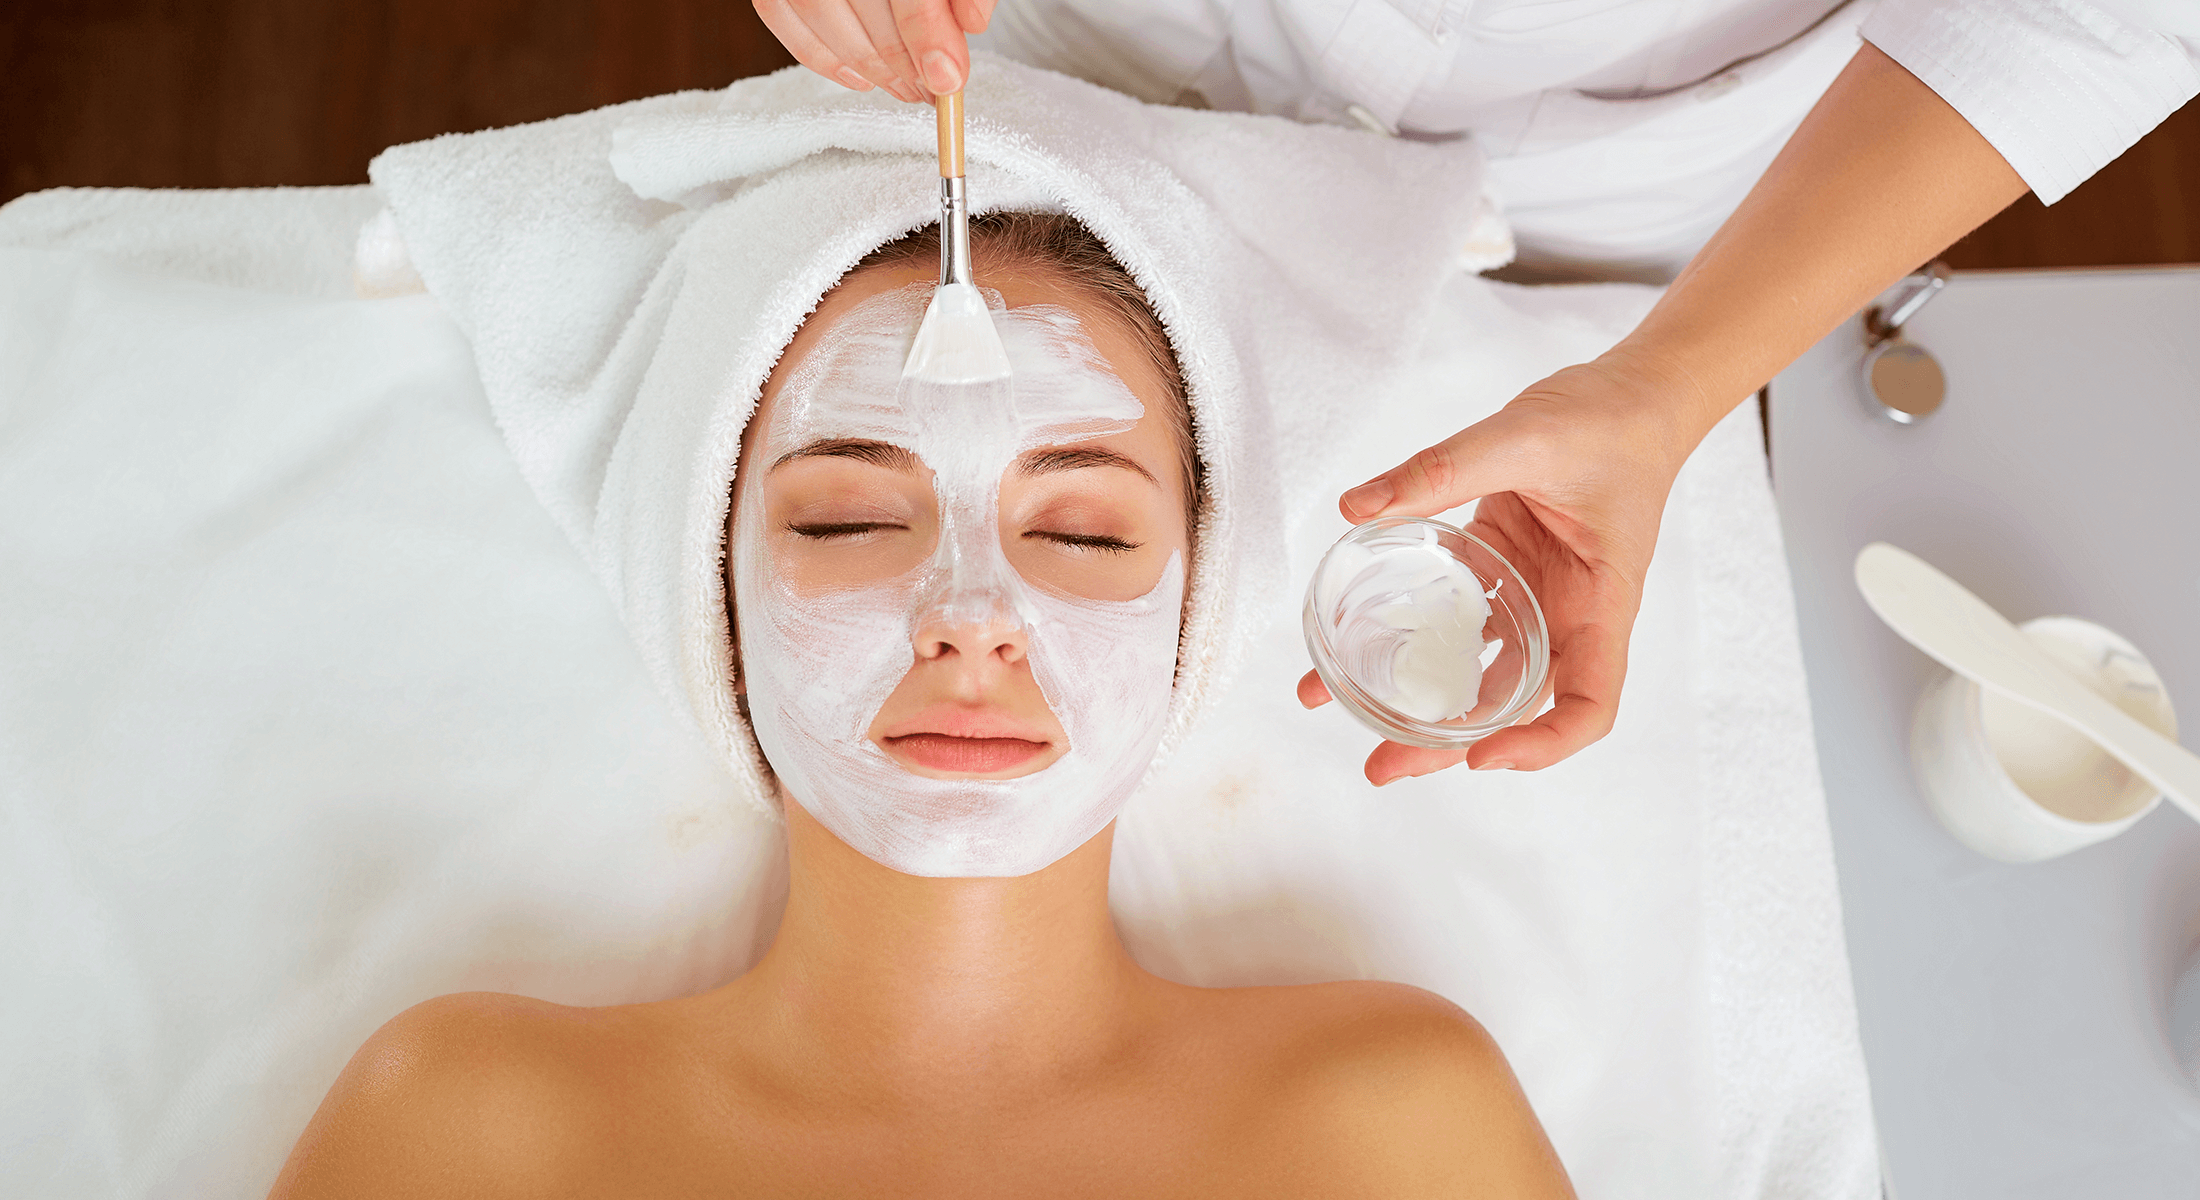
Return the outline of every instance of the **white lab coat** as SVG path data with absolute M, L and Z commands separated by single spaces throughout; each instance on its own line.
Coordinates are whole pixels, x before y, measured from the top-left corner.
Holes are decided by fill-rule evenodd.
M 1422 0 L 1003 0 L 982 46 L 1159 102 L 1192 103 L 1381 129 L 1416 138 L 1474 137 L 1491 159 L 1492 175 L 1526 262 L 1592 262 L 1612 270 L 1654 274 L 1682 264 L 1735 206 L 1863 39 L 1871 41 L 1946 98 L 1996 147 L 2043 200 L 2053 203 L 2200 90 L 2200 0 Z

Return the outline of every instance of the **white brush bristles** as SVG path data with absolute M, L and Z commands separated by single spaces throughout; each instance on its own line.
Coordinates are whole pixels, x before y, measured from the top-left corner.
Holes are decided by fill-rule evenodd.
M 976 286 L 967 283 L 945 283 L 936 289 L 918 330 L 903 369 L 903 379 L 945 384 L 981 383 L 1004 378 L 1011 374 L 1007 356 L 983 294 Z

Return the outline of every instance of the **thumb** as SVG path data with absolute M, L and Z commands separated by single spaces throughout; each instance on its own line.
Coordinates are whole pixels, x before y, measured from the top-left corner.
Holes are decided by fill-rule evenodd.
M 1503 410 L 1416 454 L 1398 466 L 1344 493 L 1339 502 L 1343 516 L 1357 523 L 1388 515 L 1433 516 L 1493 493 L 1520 490 L 1528 485 L 1514 433 Z

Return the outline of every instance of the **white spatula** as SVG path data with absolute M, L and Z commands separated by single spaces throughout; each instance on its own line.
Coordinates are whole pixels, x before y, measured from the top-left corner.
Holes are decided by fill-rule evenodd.
M 1873 611 L 1906 640 L 1956 673 L 2070 724 L 2196 819 L 2200 819 L 2200 759 L 2123 712 L 2046 656 L 1998 612 L 1943 573 L 1912 554 L 1885 543 L 1871 543 L 1860 552 L 1853 567 L 1856 583 Z
M 1005 351 L 984 298 L 972 281 L 964 170 L 962 93 L 958 91 L 936 98 L 941 198 L 941 280 L 923 318 L 904 367 L 903 378 L 924 383 L 954 385 L 983 383 L 1006 378 L 1011 373 Z

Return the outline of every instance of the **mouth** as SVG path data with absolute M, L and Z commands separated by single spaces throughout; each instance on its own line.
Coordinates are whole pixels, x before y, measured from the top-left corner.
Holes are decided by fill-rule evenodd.
M 1011 770 L 1028 764 L 1048 752 L 1049 743 L 1012 737 L 969 737 L 927 732 L 922 732 L 881 739 L 889 754 L 911 765 L 933 771 L 982 775 Z
M 1012 774 L 1031 769 L 1056 748 L 1048 732 L 998 710 L 938 704 L 877 731 L 876 744 L 905 767 L 926 773 L 982 776 Z

